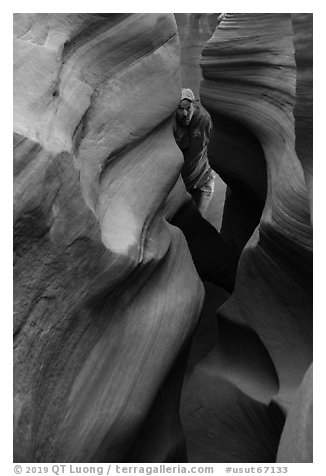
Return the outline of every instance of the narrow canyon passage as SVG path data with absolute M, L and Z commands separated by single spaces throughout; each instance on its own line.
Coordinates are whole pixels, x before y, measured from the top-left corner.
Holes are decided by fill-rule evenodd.
M 154 14 L 16 13 L 14 19 L 14 461 L 18 462 L 167 462 L 310 462 L 312 458 L 312 200 L 312 14 Z M 208 151 L 210 164 L 217 173 L 214 195 L 204 220 L 187 192 L 180 174 L 184 160 L 173 134 L 173 122 L 183 88 L 191 88 L 211 116 L 213 124 Z
M 309 15 L 247 15 L 226 14 L 210 40 L 205 45 L 201 59 L 203 78 L 200 88 L 202 102 L 211 114 L 214 125 L 209 148 L 210 163 L 227 184 L 221 231 L 222 238 L 230 245 L 242 252 L 237 273 L 235 289 L 231 296 L 219 302 L 218 290 L 207 286 L 206 301 L 190 358 L 190 369 L 183 390 L 181 414 L 186 437 L 189 460 L 195 462 L 274 462 L 278 458 L 282 461 L 311 461 L 311 395 L 306 387 L 301 390 L 301 399 L 306 398 L 304 411 L 294 432 L 287 428 L 295 425 L 293 416 L 285 428 L 285 436 L 280 439 L 291 402 L 305 373 L 311 374 L 312 346 L 312 253 L 312 235 L 307 188 L 299 161 L 293 146 L 299 138 L 294 136 L 293 105 L 302 112 L 300 118 L 295 118 L 297 127 L 309 118 L 295 94 L 293 71 L 295 57 L 300 59 L 300 49 L 296 50 L 289 37 L 293 22 L 303 28 L 300 32 L 301 49 L 306 38 L 304 53 L 307 62 L 312 23 Z M 302 452 L 300 457 L 293 439 L 300 425 Z M 304 82 L 298 84 L 308 92 L 310 75 L 304 69 Z M 312 141 L 304 143 L 306 158 L 311 153 Z M 214 307 L 217 312 L 216 321 L 211 318 Z M 204 341 L 210 333 L 210 346 Z M 308 376 L 301 384 L 307 386 Z M 275 65 L 275 57 L 282 67 Z M 293 299 L 300 305 L 293 307 Z

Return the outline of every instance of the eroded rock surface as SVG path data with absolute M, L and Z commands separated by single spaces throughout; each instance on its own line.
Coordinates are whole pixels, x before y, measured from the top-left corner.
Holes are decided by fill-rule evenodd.
M 14 163 L 15 333 L 14 409 L 15 413 L 15 460 L 22 462 L 55 462 L 124 461 L 131 457 L 137 436 L 146 428 L 146 435 L 138 440 L 136 457 L 143 461 L 175 461 L 184 456 L 184 444 L 178 413 L 178 403 L 183 372 L 182 353 L 196 324 L 203 300 L 203 286 L 195 270 L 184 236 L 166 221 L 184 202 L 186 195 L 182 182 L 178 178 L 183 160 L 173 138 L 171 116 L 179 101 L 180 87 L 178 41 L 174 16 L 167 14 L 15 14 L 14 19 Z M 148 414 L 157 423 L 153 427 L 147 423 Z M 172 189 L 174 194 L 165 202 Z
M 277 462 L 296 463 L 300 462 L 308 463 L 313 461 L 313 450 L 312 446 L 313 434 L 313 368 L 312 364 L 307 371 L 294 399 L 287 418 L 281 438 L 277 455 Z
M 306 380 L 299 397 L 295 400 L 296 393 L 312 360 L 312 234 L 309 196 L 312 168 L 311 137 L 312 119 L 311 110 L 312 50 L 309 44 L 312 23 L 310 15 L 292 16 L 288 14 L 226 14 L 203 50 L 202 64 L 204 79 L 201 85 L 201 100 L 213 117 L 214 129 L 209 151 L 211 164 L 227 184 L 228 188 L 222 226 L 222 236 L 242 251 L 233 296 L 218 310 L 218 328 L 216 345 L 206 358 L 198 363 L 188 381 L 183 394 L 183 418 L 191 461 L 240 462 L 275 462 L 284 420 L 289 415 L 279 455 L 280 461 L 300 461 L 300 452 L 305 461 L 311 460 L 311 401 L 307 394 L 310 381 Z M 302 433 L 299 444 L 295 437 L 296 429 Z M 300 416 L 297 426 L 294 422 L 296 414 Z
M 233 294 L 218 311 L 217 326 L 202 325 L 210 340 L 199 345 L 200 362 L 192 352 L 181 407 L 189 460 L 200 462 L 259 462 L 311 460 L 311 413 L 312 309 L 311 271 L 312 245 L 311 210 L 312 206 L 311 15 L 269 14 L 226 14 L 203 51 L 201 97 L 215 124 L 209 151 L 211 163 L 228 186 L 221 235 L 199 213 L 188 198 L 179 175 L 183 160 L 172 135 L 171 117 L 179 101 L 181 84 L 177 27 L 172 14 L 15 14 L 14 19 L 14 222 L 15 370 L 14 374 L 15 460 L 20 462 L 183 461 L 187 459 L 178 408 L 190 341 L 203 304 L 204 289 L 198 275 Z M 225 291 L 205 305 L 209 313 L 228 297 Z M 195 13 L 192 18 L 199 28 L 203 20 Z M 213 25 L 205 20 L 200 33 Z M 240 254 L 235 290 L 234 280 Z

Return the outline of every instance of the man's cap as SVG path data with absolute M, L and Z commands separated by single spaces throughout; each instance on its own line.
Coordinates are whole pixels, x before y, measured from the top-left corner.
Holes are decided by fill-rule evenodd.
M 194 94 L 192 90 L 188 88 L 183 88 L 182 91 L 180 102 L 185 99 L 186 99 L 191 102 L 195 102 L 195 98 Z

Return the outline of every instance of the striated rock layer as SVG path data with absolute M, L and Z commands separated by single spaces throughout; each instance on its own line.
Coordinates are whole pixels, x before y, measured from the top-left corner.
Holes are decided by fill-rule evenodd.
M 294 399 L 287 419 L 284 427 L 279 446 L 277 456 L 277 462 L 295 463 L 298 462 L 312 462 L 313 458 L 313 450 L 312 446 L 313 432 L 313 368 L 311 364 L 306 373 Z
M 190 340 L 202 307 L 204 290 L 198 276 L 232 292 L 240 253 L 235 291 L 218 312 L 217 326 L 206 325 L 210 340 L 199 347 L 204 357 L 215 339 L 214 347 L 198 364 L 193 353 L 181 405 L 189 460 L 201 462 L 273 462 L 311 461 L 312 373 L 312 299 L 311 280 L 312 236 L 311 221 L 312 199 L 312 16 L 307 14 L 226 14 L 203 51 L 201 99 L 215 122 L 209 153 L 211 163 L 228 186 L 221 233 L 201 217 L 186 193 L 179 175 L 183 158 L 173 139 L 171 117 L 179 101 L 181 83 L 178 35 L 174 16 L 167 14 L 14 14 L 14 225 L 15 369 L 14 374 L 15 460 L 20 462 L 187 461 L 178 408 Z M 207 308 L 219 304 L 216 295 Z
M 203 299 L 203 287 L 194 266 L 183 234 L 166 221 L 186 200 L 186 191 L 178 177 L 183 162 L 173 137 L 170 117 L 178 104 L 180 91 L 178 39 L 173 14 L 14 14 L 14 245 L 15 349 L 14 364 L 15 461 L 23 462 L 171 461 L 185 460 L 183 438 L 178 415 L 178 404 L 185 363 L 184 353 L 199 315 Z
M 227 184 L 228 188 L 222 226 L 222 235 L 242 251 L 233 295 L 218 311 L 217 345 L 195 368 L 184 389 L 182 418 L 186 430 L 189 453 L 192 461 L 239 462 L 275 462 L 284 421 L 287 417 L 278 458 L 283 462 L 311 461 L 311 378 L 305 378 L 298 396 L 297 391 L 312 360 L 312 234 L 309 195 L 311 189 L 312 155 L 311 83 L 312 79 L 311 15 L 269 14 L 226 14 L 203 50 L 201 61 L 204 79 L 201 85 L 201 100 L 213 117 L 214 129 L 209 152 L 211 164 Z
M 295 57 L 297 70 L 296 93 L 296 98 L 294 110 L 296 141 L 296 151 L 303 168 L 304 173 L 309 195 L 311 218 L 312 220 L 313 186 L 312 180 L 313 148 L 313 52 L 313 14 L 292 14 L 293 39 L 295 48 Z

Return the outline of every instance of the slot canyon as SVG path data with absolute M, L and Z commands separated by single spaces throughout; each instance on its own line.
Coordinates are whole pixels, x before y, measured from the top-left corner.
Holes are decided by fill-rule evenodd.
M 313 304 L 312 281 L 312 58 L 313 14 L 240 13 L 212 14 L 14 13 L 14 27 L 14 325 L 14 462 L 27 462 L 264 463 L 312 462 L 312 314 Z M 172 124 L 183 88 L 191 88 L 211 116 L 213 125 L 208 148 L 209 163 L 218 175 L 206 219 L 201 216 L 180 176 L 184 158 L 174 139 Z

